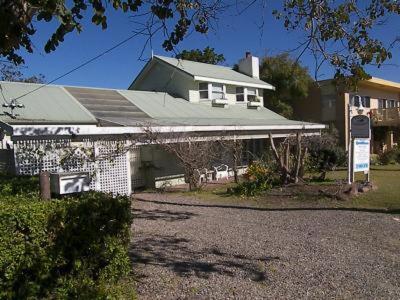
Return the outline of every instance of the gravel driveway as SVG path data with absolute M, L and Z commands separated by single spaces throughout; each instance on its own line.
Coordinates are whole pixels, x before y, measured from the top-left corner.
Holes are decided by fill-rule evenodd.
M 137 292 L 140 299 L 284 299 L 311 298 L 368 299 L 400 299 L 400 216 L 380 213 L 330 210 L 273 210 L 241 207 L 224 207 L 171 195 L 153 194 L 141 194 L 134 202 L 133 242 L 131 250 L 137 282 Z

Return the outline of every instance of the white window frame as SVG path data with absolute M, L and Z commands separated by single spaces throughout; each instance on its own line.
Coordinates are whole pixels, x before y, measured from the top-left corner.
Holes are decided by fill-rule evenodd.
M 208 100 L 210 97 L 210 83 L 204 82 L 199 82 L 198 87 L 199 95 L 199 99 L 202 100 Z M 207 96 L 206 98 L 202 98 L 201 96 L 201 92 L 204 92 L 207 91 Z M 203 84 L 207 84 L 207 89 L 200 89 L 200 85 Z
M 245 93 L 245 89 L 246 89 L 245 87 L 237 86 L 235 88 L 236 95 L 235 93 L 235 101 L 238 103 L 244 103 L 246 102 Z M 243 101 L 238 101 L 237 98 L 238 95 L 242 95 L 243 97 Z M 240 93 L 237 92 L 238 87 L 239 89 L 240 87 L 243 91 Z
M 242 87 L 243 89 L 244 101 L 236 101 L 236 103 L 244 103 L 251 102 L 248 100 L 249 92 L 248 94 L 249 89 L 255 90 L 255 97 L 257 98 L 259 95 L 259 90 L 258 88 L 248 87 Z M 242 86 L 238 86 L 236 87 L 240 87 Z M 234 94 L 237 95 L 237 94 L 238 93 Z
M 218 85 L 222 85 L 223 94 L 222 99 L 226 99 L 226 85 L 221 83 L 202 82 L 201 83 L 200 81 L 198 87 L 199 95 L 199 99 L 203 101 L 206 100 L 214 100 L 212 99 L 213 91 L 213 84 Z M 200 93 L 206 91 L 205 89 L 200 90 L 200 84 L 207 84 L 207 90 L 208 94 L 207 98 L 201 98 Z

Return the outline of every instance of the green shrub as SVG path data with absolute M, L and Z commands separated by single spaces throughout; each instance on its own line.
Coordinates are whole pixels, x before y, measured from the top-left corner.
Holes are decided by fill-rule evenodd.
M 311 136 L 306 139 L 306 143 L 308 150 L 308 156 L 306 162 L 308 171 L 313 172 L 320 172 L 319 180 L 325 180 L 326 174 L 329 171 L 335 170 L 339 166 L 345 165 L 346 161 L 346 154 L 343 148 L 338 145 L 338 137 L 336 132 L 330 132 L 326 131 L 322 132 L 321 136 Z
M 275 173 L 272 169 L 268 167 L 261 161 L 258 161 L 251 164 L 248 169 L 244 176 L 244 181 L 238 184 L 232 189 L 233 193 L 238 195 L 245 196 L 255 196 L 272 188 L 273 184 L 278 180 Z
M 86 299 L 102 299 L 113 297 L 112 291 L 118 289 L 110 288 L 130 272 L 130 262 L 127 251 L 129 239 L 130 224 L 132 219 L 129 198 L 120 196 L 113 198 L 111 195 L 97 192 L 90 192 L 76 198 L 67 198 L 60 200 L 42 201 L 25 195 L 9 196 L 4 190 L 0 202 L 0 299 L 52 298 L 59 299 L 75 298 Z
M 21 176 L 1 175 L 0 173 L 0 196 L 13 196 L 17 195 L 34 196 L 39 196 L 39 180 L 38 176 Z
M 393 149 L 382 153 L 379 157 L 379 160 L 381 164 L 386 165 L 400 163 L 400 147 L 397 147 Z
M 377 154 L 371 154 L 370 159 L 370 164 L 373 165 L 379 165 L 381 163 L 379 157 L 379 155 Z

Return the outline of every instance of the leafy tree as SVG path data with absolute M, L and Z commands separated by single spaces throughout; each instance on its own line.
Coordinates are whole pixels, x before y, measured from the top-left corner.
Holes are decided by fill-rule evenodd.
M 64 39 L 67 34 L 74 31 L 81 32 L 83 28 L 81 22 L 85 15 L 85 11 L 91 11 L 91 22 L 105 30 L 108 26 L 106 13 L 111 8 L 125 12 L 129 12 L 135 17 L 139 18 L 136 24 L 135 32 L 152 35 L 159 31 L 166 33 L 166 38 L 162 45 L 168 52 L 185 37 L 191 27 L 197 32 L 206 33 L 209 27 L 209 22 L 214 18 L 215 13 L 219 11 L 220 5 L 219 1 L 175 0 L 78 0 L 71 1 L 60 0 L 0 0 L 0 55 L 17 64 L 24 63 L 23 59 L 17 52 L 21 47 L 29 52 L 33 52 L 31 37 L 36 33 L 36 25 L 38 21 L 50 22 L 54 19 L 59 21 L 59 26 L 44 46 L 46 52 L 54 51 Z
M 43 74 L 35 75 L 27 77 L 23 74 L 19 68 L 12 64 L 0 64 L 0 80 L 3 81 L 25 82 L 28 83 L 45 83 L 45 78 Z
M 60 24 L 45 46 L 45 52 L 53 51 L 64 39 L 67 34 L 74 31 L 82 31 L 81 21 L 89 12 L 93 23 L 107 29 L 107 13 L 111 8 L 128 12 L 135 18 L 134 32 L 146 35 L 150 38 L 157 32 L 164 33 L 165 39 L 161 45 L 169 52 L 191 32 L 195 31 L 202 34 L 207 33 L 214 23 L 225 14 L 242 12 L 252 5 L 260 5 L 260 19 L 265 14 L 264 10 L 269 8 L 264 1 L 202 0 L 76 0 L 72 1 L 60 0 L 0 0 L 0 55 L 17 64 L 21 64 L 25 60 L 17 53 L 21 48 L 33 53 L 31 38 L 35 33 L 37 22 L 57 20 Z M 323 64 L 327 63 L 335 68 L 335 78 L 354 85 L 361 79 L 370 77 L 364 70 L 366 65 L 373 64 L 380 66 L 392 57 L 393 48 L 400 40 L 394 33 L 393 40 L 383 41 L 383 37 L 373 36 L 377 26 L 387 25 L 390 17 L 397 17 L 400 13 L 400 1 L 382 0 L 282 0 L 282 7 L 271 12 L 277 19 L 283 21 L 283 26 L 288 30 L 304 33 L 304 40 L 297 48 L 300 52 L 300 56 L 307 51 L 313 54 L 316 64 L 316 75 Z
M 211 64 L 216 65 L 224 62 L 225 58 L 223 54 L 217 54 L 214 49 L 208 46 L 203 50 L 197 49 L 189 50 L 185 50 L 180 53 L 176 55 L 176 58 L 181 59 Z
M 264 57 L 261 64 L 260 73 L 260 78 L 265 81 L 270 83 L 275 86 L 276 91 L 264 90 L 265 103 L 268 108 L 286 117 L 291 118 L 293 114 L 292 102 L 303 99 L 305 99 L 308 95 L 309 86 L 312 80 L 307 68 L 301 66 L 298 61 L 293 59 L 286 53 L 275 56 Z

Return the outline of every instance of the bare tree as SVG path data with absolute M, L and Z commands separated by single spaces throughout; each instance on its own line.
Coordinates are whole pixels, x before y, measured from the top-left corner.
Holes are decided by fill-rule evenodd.
M 238 168 L 241 163 L 242 163 L 243 155 L 243 142 L 242 140 L 234 139 L 224 139 L 219 142 L 221 146 L 222 150 L 222 152 L 228 155 L 229 159 L 232 164 L 232 168 L 234 175 L 234 179 L 235 183 L 239 183 Z
M 199 189 L 204 182 L 201 182 L 200 177 L 202 174 L 206 175 L 207 170 L 211 168 L 213 163 L 220 157 L 220 151 L 218 151 L 218 143 L 208 138 L 193 134 L 172 132 L 168 133 L 161 133 L 153 131 L 150 126 L 144 129 L 145 134 L 144 143 L 149 144 L 156 144 L 163 150 L 177 158 L 178 162 L 184 168 L 185 179 L 189 185 L 189 190 Z
M 274 139 L 271 133 L 269 134 L 269 138 L 273 155 L 278 165 L 278 170 L 279 170 L 282 183 L 286 184 L 289 183 L 298 183 L 304 174 L 304 164 L 307 153 L 308 152 L 306 144 L 303 141 L 302 133 L 298 132 L 295 137 L 291 136 L 282 141 L 277 149 Z

